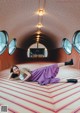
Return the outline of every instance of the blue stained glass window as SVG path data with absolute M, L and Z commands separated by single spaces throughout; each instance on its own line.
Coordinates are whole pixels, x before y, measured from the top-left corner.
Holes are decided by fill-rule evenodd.
M 80 31 L 78 31 L 74 33 L 73 40 L 73 45 L 77 52 L 80 53 Z
M 9 43 L 8 50 L 9 54 L 12 55 L 16 49 L 16 39 L 15 38 Z
M 71 54 L 72 50 L 72 45 L 68 39 L 66 38 L 65 37 L 62 41 L 62 46 L 65 51 L 67 54 Z
M 8 43 L 8 35 L 6 31 L 0 31 L 0 55 L 4 52 L 7 47 Z

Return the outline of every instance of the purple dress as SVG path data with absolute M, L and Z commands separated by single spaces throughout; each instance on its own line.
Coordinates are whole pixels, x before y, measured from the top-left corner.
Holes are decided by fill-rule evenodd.
M 43 67 L 36 69 L 32 71 L 31 76 L 29 79 L 29 81 L 37 82 L 42 85 L 45 85 L 51 83 L 57 83 L 61 80 L 59 78 L 55 78 L 59 70 L 59 68 L 57 64 L 53 64 L 53 65 Z

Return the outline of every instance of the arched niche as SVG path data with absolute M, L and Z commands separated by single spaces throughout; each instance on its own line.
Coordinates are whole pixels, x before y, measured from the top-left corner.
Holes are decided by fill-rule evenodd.
M 29 47 L 27 53 L 27 57 L 30 58 L 44 58 L 48 57 L 48 50 L 47 49 L 43 44 L 39 43 L 37 47 L 37 43 L 35 43 L 30 46 Z

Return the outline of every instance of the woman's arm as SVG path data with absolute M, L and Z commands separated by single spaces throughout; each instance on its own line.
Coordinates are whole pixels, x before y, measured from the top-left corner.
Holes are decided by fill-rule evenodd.
M 24 75 L 26 75 L 25 79 L 19 82 L 23 82 L 27 80 L 31 77 L 31 73 L 27 71 L 25 71 Z
M 16 78 L 13 78 L 11 77 L 12 75 L 11 73 L 8 78 L 9 80 L 12 80 L 12 81 L 14 80 L 15 81 L 15 80 L 18 80 Z M 18 79 L 20 79 L 18 78 Z
M 11 79 L 12 73 L 11 73 L 8 78 L 9 79 Z
M 23 81 L 29 80 L 28 79 L 32 76 L 30 75 L 32 74 L 28 73 L 24 80 Z

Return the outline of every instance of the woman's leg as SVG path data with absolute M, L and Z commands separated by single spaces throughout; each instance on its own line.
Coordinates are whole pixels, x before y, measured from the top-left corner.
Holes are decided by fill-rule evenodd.
M 57 64 L 59 68 L 60 67 L 61 67 L 65 65 L 65 63 L 59 63 Z
M 62 79 L 61 81 L 61 78 L 59 82 L 62 83 L 77 83 L 79 81 L 76 79 Z
M 58 67 L 60 67 L 68 65 L 73 65 L 73 59 L 69 60 L 71 61 L 60 63 L 58 63 Z
M 58 82 L 63 83 L 67 83 L 67 79 L 60 79 L 60 81 Z

